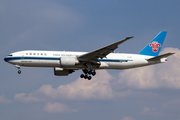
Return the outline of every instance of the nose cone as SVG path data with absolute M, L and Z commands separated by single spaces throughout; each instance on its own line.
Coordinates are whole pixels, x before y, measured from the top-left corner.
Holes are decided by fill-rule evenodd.
M 6 61 L 8 60 L 7 57 L 6 58 L 5 56 L 4 61 L 8 62 Z

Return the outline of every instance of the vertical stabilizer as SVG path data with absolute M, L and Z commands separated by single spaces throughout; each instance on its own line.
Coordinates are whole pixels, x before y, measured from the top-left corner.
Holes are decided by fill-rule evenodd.
M 167 33 L 167 31 L 162 31 L 147 45 L 139 54 L 143 55 L 154 56 L 158 56 L 162 46 Z

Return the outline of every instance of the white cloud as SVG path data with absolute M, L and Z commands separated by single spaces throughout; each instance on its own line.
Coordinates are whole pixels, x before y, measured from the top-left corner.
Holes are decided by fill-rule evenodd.
M 78 112 L 78 110 L 74 109 L 72 109 L 66 105 L 60 103 L 54 102 L 56 103 L 51 103 L 49 102 L 45 105 L 44 110 L 45 111 L 51 113 L 57 113 L 70 112 Z
M 79 78 L 75 81 L 71 83 L 64 85 L 60 85 L 59 87 L 55 88 L 52 87 L 52 85 L 44 85 L 37 90 L 30 93 L 31 94 L 20 93 L 15 95 L 14 98 L 17 101 L 25 103 L 39 102 L 43 100 L 41 99 L 45 99 L 48 100 L 48 98 L 53 99 L 60 99 L 79 100 L 100 99 L 111 99 L 119 97 L 123 97 L 131 94 L 131 90 L 120 91 L 116 91 L 112 89 L 111 82 L 113 78 L 112 77 L 106 70 L 99 70 L 101 71 L 97 71 L 97 75 L 93 77 L 90 81 L 85 79 Z
M 136 120 L 134 118 L 128 117 L 123 117 L 123 118 L 119 120 Z
M 43 94 L 51 98 L 56 99 L 60 98 L 63 99 L 74 99 L 78 100 L 85 99 L 111 99 L 115 97 L 119 97 L 125 96 L 131 93 L 132 92 L 128 90 L 123 92 L 118 92 L 114 91 L 111 87 L 110 81 L 112 80 L 112 76 L 105 70 L 100 70 L 102 71 L 98 71 L 97 75 L 90 81 L 86 80 L 80 78 L 76 80 L 76 81 L 66 85 L 61 85 L 57 88 L 52 88 L 52 85 L 44 85 L 37 90 L 36 93 L 39 94 Z
M 132 88 L 145 89 L 152 89 L 156 88 L 163 87 L 175 88 L 180 89 L 180 73 L 179 75 L 180 69 L 180 50 L 175 48 L 165 48 L 161 53 L 161 54 L 171 52 L 175 52 L 175 54 L 169 57 L 167 63 L 165 63 L 157 65 L 150 66 L 138 68 L 133 69 L 125 70 L 119 74 L 119 78 L 118 82 L 122 85 L 127 86 Z
M 143 113 L 146 113 L 151 111 L 151 109 L 147 107 L 144 107 L 143 109 Z
M 11 100 L 5 99 L 7 98 L 3 95 L 1 96 L 0 97 L 0 103 L 7 104 L 13 102 Z
M 27 94 L 23 93 L 18 93 L 20 94 L 15 94 L 14 99 L 17 101 L 25 103 L 39 102 L 42 101 L 38 98 L 32 96 L 32 94 L 25 95 Z

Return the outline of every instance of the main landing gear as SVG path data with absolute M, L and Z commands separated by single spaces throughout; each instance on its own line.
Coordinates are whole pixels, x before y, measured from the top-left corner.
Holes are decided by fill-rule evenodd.
M 96 75 L 96 74 L 95 70 L 83 70 L 84 74 L 81 74 L 80 77 L 86 79 L 91 80 L 92 77 L 89 75 L 94 75 L 92 76 Z
M 19 65 L 15 65 L 15 66 L 18 70 L 18 74 L 21 74 L 20 66 Z

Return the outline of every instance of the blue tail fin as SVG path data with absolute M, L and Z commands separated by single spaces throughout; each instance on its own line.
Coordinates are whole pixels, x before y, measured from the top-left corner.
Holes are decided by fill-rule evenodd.
M 162 46 L 167 33 L 166 31 L 162 31 L 147 45 L 139 54 L 143 55 L 154 56 L 158 56 Z

